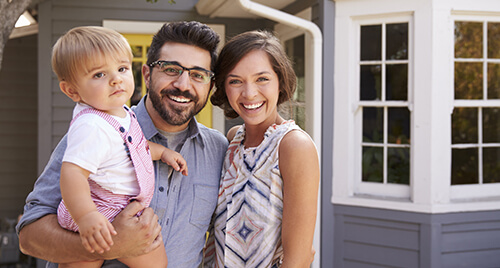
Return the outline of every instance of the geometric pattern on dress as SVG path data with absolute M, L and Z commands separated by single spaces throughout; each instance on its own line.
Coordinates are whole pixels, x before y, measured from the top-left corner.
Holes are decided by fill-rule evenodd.
M 264 139 L 259 146 L 251 148 L 244 148 L 243 142 L 245 133 L 245 125 L 239 129 L 230 144 L 224 161 L 222 177 L 220 184 L 218 204 L 216 208 L 214 228 L 216 263 L 215 267 L 271 267 L 278 266 L 282 256 L 281 230 L 283 207 L 283 182 L 279 169 L 278 152 L 279 144 L 284 135 L 290 131 L 298 128 L 293 121 L 286 121 L 282 124 L 270 126 L 265 132 Z
M 250 246 L 255 238 L 259 237 L 264 229 L 261 225 L 248 217 L 248 211 L 249 209 L 244 202 L 241 207 L 241 216 L 237 220 L 235 225 L 230 230 L 226 230 L 226 237 L 229 237 L 228 240 L 232 240 L 241 245 L 241 251 L 239 256 L 243 261 L 248 261 L 249 257 L 255 253 L 250 250 L 255 250 L 255 248 L 252 249 Z

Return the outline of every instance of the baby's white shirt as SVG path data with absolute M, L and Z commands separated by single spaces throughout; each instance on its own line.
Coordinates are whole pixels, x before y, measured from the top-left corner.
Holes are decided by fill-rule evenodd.
M 102 187 L 116 194 L 137 195 L 140 189 L 136 178 L 136 174 L 131 160 L 126 152 L 124 142 L 117 130 L 104 119 L 97 115 L 91 113 L 80 115 L 71 125 L 68 131 L 68 144 L 63 158 L 63 162 L 71 162 L 92 173 L 88 177 L 94 181 Z M 115 116 L 111 116 L 116 120 L 128 131 L 130 124 L 130 114 L 126 111 L 126 117 L 122 118 Z M 78 103 L 75 107 L 73 113 L 73 119 L 80 111 L 91 107 L 87 105 Z

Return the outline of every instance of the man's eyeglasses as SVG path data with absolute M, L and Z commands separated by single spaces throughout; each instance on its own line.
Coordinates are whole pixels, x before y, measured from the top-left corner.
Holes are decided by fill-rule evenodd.
M 148 65 L 153 68 L 154 66 L 159 65 L 160 71 L 164 72 L 168 76 L 177 78 L 181 76 L 184 71 L 188 71 L 190 79 L 195 82 L 203 84 L 209 83 L 214 75 L 213 72 L 200 67 L 187 68 L 175 62 L 170 61 L 158 60 Z

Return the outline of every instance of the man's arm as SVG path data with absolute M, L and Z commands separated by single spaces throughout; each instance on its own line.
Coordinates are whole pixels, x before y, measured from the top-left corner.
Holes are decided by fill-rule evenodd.
M 113 223 L 118 235 L 114 237 L 115 245 L 111 247 L 111 250 L 100 254 L 96 253 L 92 254 L 85 250 L 78 234 L 64 229 L 60 227 L 57 220 L 57 216 L 53 214 L 47 215 L 27 225 L 19 231 L 19 236 L 20 249 L 23 253 L 55 263 L 61 263 L 102 259 L 112 259 L 137 256 L 145 254 L 157 248 L 163 241 L 160 235 L 161 227 L 157 224 L 158 219 L 151 208 L 146 208 L 140 217 L 136 217 L 137 212 L 142 209 L 142 205 L 138 202 L 134 202 L 130 204 L 118 215 Z
M 118 215 L 113 223 L 118 235 L 114 237 L 115 245 L 111 250 L 103 255 L 93 255 L 85 251 L 78 234 L 65 230 L 59 226 L 56 215 L 58 206 L 61 200 L 60 186 L 59 182 L 62 160 L 66 147 L 67 138 L 65 136 L 55 149 L 45 169 L 38 179 L 32 192 L 28 195 L 24 209 L 24 213 L 16 227 L 20 240 L 20 247 L 23 253 L 52 262 L 65 262 L 79 260 L 104 259 L 113 259 L 118 257 L 142 255 L 158 247 L 162 241 L 159 235 L 161 227 L 157 223 L 157 217 L 151 208 L 146 208 L 140 218 L 135 216 L 143 207 L 137 202 L 133 202 Z
M 92 257 L 90 253 L 86 256 L 78 256 L 78 251 L 85 252 L 78 234 L 64 229 L 59 226 L 56 214 L 49 214 L 22 228 L 19 234 L 19 243 L 21 251 L 25 254 L 46 260 L 51 262 L 60 263 L 88 260 L 88 261 L 98 259 L 97 255 Z M 77 249 L 81 247 L 81 251 Z
M 46 260 L 60 262 L 64 262 L 63 257 L 77 256 L 77 247 L 82 247 L 78 234 L 65 230 L 59 226 L 56 215 L 58 206 L 61 200 L 60 186 L 59 182 L 62 159 L 66 149 L 67 137 L 65 136 L 57 146 L 52 154 L 48 163 L 44 170 L 36 182 L 33 190 L 27 197 L 23 215 L 18 224 L 17 229 L 19 236 L 19 245 L 22 252 L 29 255 Z M 65 254 L 65 250 L 72 251 L 71 254 Z M 67 259 L 67 261 L 74 261 L 80 259 L 76 258 L 74 259 Z

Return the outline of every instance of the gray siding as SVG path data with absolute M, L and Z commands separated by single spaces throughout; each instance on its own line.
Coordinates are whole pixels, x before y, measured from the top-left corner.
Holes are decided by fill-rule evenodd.
M 322 83 L 323 87 L 322 100 L 322 132 L 321 165 L 321 184 L 320 188 L 321 194 L 321 240 L 320 265 L 325 268 L 330 267 L 334 267 L 334 259 L 342 249 L 336 247 L 334 243 L 334 232 L 335 228 L 334 213 L 334 207 L 331 202 L 333 169 L 332 165 L 333 159 L 333 126 L 331 118 L 334 116 L 334 108 L 332 104 L 334 101 L 334 76 L 333 78 L 334 69 L 333 65 L 334 59 L 334 50 L 335 42 L 334 38 L 335 16 L 335 2 L 328 0 L 319 0 L 317 8 L 313 8 L 313 18 L 318 18 L 318 24 L 323 33 L 323 78 Z
M 40 94 L 39 106 L 38 171 L 42 171 L 49 158 L 50 154 L 67 130 L 73 106 L 73 102 L 59 91 L 57 79 L 50 68 L 50 59 L 51 47 L 62 34 L 73 27 L 85 25 L 92 25 L 101 26 L 103 20 L 159 21 L 195 20 L 205 23 L 226 24 L 226 33 L 229 37 L 246 30 L 265 27 L 270 25 L 269 21 L 263 20 L 221 19 L 213 19 L 198 15 L 194 7 L 198 0 L 176 1 L 176 4 L 168 4 L 168 1 L 159 1 L 155 3 L 149 3 L 145 0 L 89 0 L 85 1 L 75 0 L 47 0 L 39 3 L 39 68 L 40 72 L 38 89 Z
M 334 267 L 420 267 L 424 268 L 433 267 L 500 267 L 500 211 L 435 214 L 415 213 L 365 208 L 350 206 L 335 206 L 335 263 Z
M 0 72 L 0 199 L 0 218 L 15 218 L 23 212 L 24 200 L 32 187 L 36 177 L 37 137 L 37 41 L 37 35 L 28 36 L 9 40 L 6 45 L 3 56 L 2 68 Z
M 345 251 L 344 258 L 346 262 L 346 267 L 354 267 L 359 264 L 366 264 L 370 263 L 387 266 L 408 267 L 418 267 L 419 247 L 419 228 L 418 224 L 395 221 L 387 221 L 354 216 L 344 216 L 345 223 L 343 235 Z M 396 255 L 400 258 L 391 258 L 391 255 Z
M 500 220 L 498 217 L 476 218 L 471 217 L 468 221 L 448 222 L 442 224 L 442 241 L 443 267 L 500 267 Z M 494 211 L 496 215 L 500 214 L 500 211 Z

